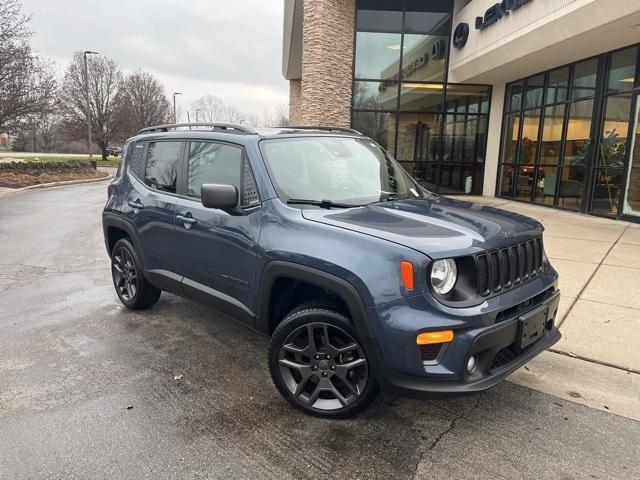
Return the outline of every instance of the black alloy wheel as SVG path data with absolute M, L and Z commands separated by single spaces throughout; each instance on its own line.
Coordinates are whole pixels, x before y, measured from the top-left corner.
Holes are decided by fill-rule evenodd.
M 369 365 L 364 350 L 357 340 L 353 327 L 347 318 L 332 310 L 311 307 L 295 310 L 286 317 L 276 330 L 273 337 L 270 367 L 273 380 L 280 391 L 294 406 L 308 413 L 320 416 L 344 418 L 354 415 L 366 407 L 377 395 L 377 387 L 370 373 Z
M 113 282 L 118 296 L 123 304 L 130 309 L 141 309 L 150 307 L 157 302 L 161 294 L 161 290 L 149 283 L 144 276 L 141 263 L 135 249 L 129 239 L 120 239 L 114 246 L 111 255 L 111 266 Z
M 127 302 L 132 302 L 135 298 L 138 291 L 138 273 L 131 254 L 125 246 L 120 246 L 113 251 L 112 260 L 112 270 L 114 285 L 120 298 Z

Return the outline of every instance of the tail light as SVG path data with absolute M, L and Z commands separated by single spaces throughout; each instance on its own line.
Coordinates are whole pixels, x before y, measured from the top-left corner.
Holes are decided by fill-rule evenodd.
M 109 183 L 107 191 L 108 195 L 108 198 L 109 200 L 113 192 L 113 185 Z

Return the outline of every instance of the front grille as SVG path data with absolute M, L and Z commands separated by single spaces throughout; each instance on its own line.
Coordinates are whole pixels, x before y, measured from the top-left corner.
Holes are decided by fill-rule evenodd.
M 480 295 L 485 296 L 519 285 L 527 281 L 543 272 L 543 246 L 541 236 L 526 241 L 475 255 L 477 278 L 477 288 Z
M 489 373 L 492 373 L 514 362 L 526 354 L 534 344 L 529 345 L 523 349 L 513 344 L 511 344 L 496 353 L 489 368 Z

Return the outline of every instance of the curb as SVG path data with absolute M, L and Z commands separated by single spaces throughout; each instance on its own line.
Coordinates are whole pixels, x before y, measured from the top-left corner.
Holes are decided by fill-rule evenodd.
M 94 183 L 101 182 L 113 179 L 114 177 L 113 175 L 109 175 L 101 178 L 83 179 L 54 182 L 29 186 L 11 190 L 0 194 L 0 198 L 13 195 L 19 193 L 27 191 L 42 189 L 46 189 L 61 186 L 80 184 Z

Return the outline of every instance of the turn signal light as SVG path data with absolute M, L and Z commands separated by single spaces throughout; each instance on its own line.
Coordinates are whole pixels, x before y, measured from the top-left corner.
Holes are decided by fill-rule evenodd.
M 451 330 L 446 330 L 442 331 L 438 331 L 426 332 L 420 333 L 417 337 L 417 345 L 426 345 L 443 343 L 447 343 L 452 341 L 454 337 L 454 332 Z
M 405 289 L 410 290 L 414 290 L 414 268 L 412 263 L 407 261 L 402 261 L 400 266 L 402 283 Z

